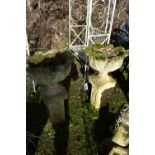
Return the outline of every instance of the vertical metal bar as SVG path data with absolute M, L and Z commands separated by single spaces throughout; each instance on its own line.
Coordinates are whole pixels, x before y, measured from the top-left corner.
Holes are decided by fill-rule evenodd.
M 108 11 L 107 18 L 106 22 L 105 33 L 107 33 L 107 29 L 109 21 L 109 16 L 110 8 L 111 0 L 109 0 L 108 7 Z
M 69 0 L 69 52 L 71 49 L 70 50 L 71 46 L 70 48 L 71 38 L 71 24 L 70 26 L 71 22 L 70 24 L 71 20 L 70 22 L 71 18 L 71 0 Z
M 26 34 L 26 50 L 28 57 L 30 55 L 29 48 L 28 39 Z
M 32 80 L 33 91 L 36 93 L 35 84 L 34 80 Z
M 89 0 L 87 0 L 86 5 L 87 5 L 87 9 L 86 22 L 85 29 L 86 27 L 85 39 L 85 43 L 87 47 L 88 45 L 88 32 L 89 30 L 88 25 L 88 21 L 87 23 L 89 16 L 88 12 L 89 4 Z
M 88 46 L 88 42 L 89 38 L 88 39 L 89 29 L 89 21 L 88 23 L 89 17 L 89 0 L 87 0 L 87 11 L 86 24 L 86 40 L 87 38 L 86 42 L 86 46 Z
M 30 0 L 27 0 L 27 4 L 29 9 L 30 9 L 30 12 L 32 10 L 31 5 L 31 4 Z
M 88 0 L 88 2 L 87 7 L 88 5 L 87 12 L 87 22 L 86 26 L 87 24 L 87 30 L 88 28 L 87 33 L 87 47 L 89 45 L 90 35 L 91 22 L 92 10 L 93 4 L 93 0 Z
M 38 0 L 38 5 L 40 11 L 41 5 L 41 0 Z
M 111 19 L 110 26 L 109 34 L 108 43 L 109 45 L 111 35 L 112 27 L 114 18 L 114 14 L 116 6 L 116 1 L 118 0 L 113 0 L 112 4 L 113 2 L 113 7 Z
M 26 50 L 28 57 L 30 54 L 29 47 L 27 35 L 26 33 Z M 34 80 L 32 80 L 33 91 L 36 93 L 35 84 Z

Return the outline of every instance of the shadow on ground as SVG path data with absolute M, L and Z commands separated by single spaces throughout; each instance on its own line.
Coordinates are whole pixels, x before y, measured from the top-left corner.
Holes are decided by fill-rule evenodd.
M 40 135 L 41 135 L 44 128 L 46 124 L 48 117 L 46 109 L 42 101 L 41 102 L 37 102 L 33 100 L 29 100 L 29 103 L 27 100 L 26 107 L 26 154 L 29 155 L 34 155 L 36 151 L 39 140 Z M 34 97 L 38 97 L 38 94 L 34 94 Z
M 27 99 L 26 108 L 27 119 L 26 120 L 26 132 L 27 130 L 26 137 L 26 154 L 29 155 L 35 155 L 40 137 L 46 124 L 48 119 L 48 115 L 47 110 L 43 102 L 40 98 L 40 95 L 38 91 L 36 92 L 38 93 L 32 93 L 30 99 Z M 52 126 L 55 132 L 54 139 L 54 143 L 55 149 L 54 154 L 57 155 L 67 155 L 68 150 L 68 146 L 69 126 L 69 100 L 67 99 L 65 100 L 64 100 L 65 120 L 64 122 L 60 122 L 55 124 L 52 124 Z M 66 89 L 69 93 L 70 82 L 71 78 L 74 80 L 78 78 L 78 74 L 77 71 L 76 66 L 73 62 L 70 75 L 63 81 L 61 83 Z
M 94 128 L 93 132 L 94 136 L 94 139 L 97 143 L 98 149 L 97 147 L 99 155 L 107 155 L 109 153 L 113 146 L 113 144 L 110 139 L 112 136 L 113 135 L 111 129 L 115 123 L 116 118 L 116 114 L 109 112 L 109 106 L 107 103 L 107 105 L 101 108 L 100 108 L 99 112 L 99 116 L 98 118 L 94 123 Z

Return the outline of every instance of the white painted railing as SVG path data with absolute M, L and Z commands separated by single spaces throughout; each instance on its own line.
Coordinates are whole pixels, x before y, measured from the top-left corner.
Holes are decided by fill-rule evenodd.
M 108 44 L 110 40 L 111 32 L 113 23 L 115 8 L 116 4 L 116 0 L 69 0 L 69 49 L 76 53 L 77 52 L 82 50 L 90 44 L 98 43 L 103 44 Z

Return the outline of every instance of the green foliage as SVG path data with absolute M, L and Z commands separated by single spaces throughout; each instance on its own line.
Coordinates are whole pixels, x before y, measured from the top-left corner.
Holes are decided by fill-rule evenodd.
M 56 61 L 59 62 L 57 61 L 64 63 L 69 60 L 73 60 L 73 56 L 68 52 L 70 51 L 63 50 L 65 51 L 52 50 L 51 51 L 43 52 L 39 51 L 41 52 L 36 52 L 34 55 L 30 56 L 27 57 L 27 63 L 32 64 L 38 65 L 38 64 L 42 63 L 42 62 L 47 60 L 47 59 L 52 61 L 52 62 Z
M 126 98 L 120 98 L 119 100 L 111 101 L 113 102 L 109 103 L 109 112 L 116 113 L 117 113 L 122 105 L 127 104 L 129 103 L 126 101 Z
M 88 56 L 96 58 L 98 60 L 105 60 L 106 59 L 105 55 L 98 51 L 98 49 L 99 49 L 103 46 L 99 44 L 95 44 L 95 45 L 90 46 L 85 49 Z
M 128 51 L 123 48 L 122 46 L 116 47 L 115 47 L 111 44 L 107 45 L 95 44 L 93 45 L 92 45 L 88 47 L 85 49 L 88 56 L 92 57 L 98 60 L 104 60 L 120 56 L 120 57 L 124 57 L 128 56 Z

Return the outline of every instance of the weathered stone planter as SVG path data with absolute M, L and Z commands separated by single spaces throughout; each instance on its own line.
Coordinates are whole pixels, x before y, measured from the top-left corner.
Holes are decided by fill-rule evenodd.
M 128 150 L 129 149 L 119 147 L 118 145 L 117 147 L 113 147 L 109 154 L 107 155 L 129 155 Z
M 114 154 L 123 155 L 128 155 L 129 153 L 128 147 L 129 143 L 129 105 L 127 104 L 125 105 L 121 108 L 121 109 L 120 113 L 115 125 L 115 132 L 113 138 L 112 136 L 112 141 L 118 146 L 114 146 L 110 152 L 109 155 L 116 155 Z
M 65 55 L 65 53 L 53 52 L 51 50 L 51 53 L 47 52 L 48 53 L 44 53 L 38 52 L 40 53 L 33 56 L 30 56 L 27 60 L 31 65 L 27 69 L 27 73 L 30 78 L 34 80 L 35 83 L 41 85 L 38 90 L 39 90 L 41 95 L 48 110 L 49 114 L 49 116 L 53 124 L 57 123 L 61 121 L 65 121 L 65 117 L 64 100 L 68 98 L 68 93 L 66 89 L 60 82 L 64 80 L 69 74 L 71 69 L 71 64 L 70 60 L 67 55 L 62 57 L 61 55 Z M 39 65 L 47 58 L 48 58 L 48 64 L 46 61 L 45 65 L 47 66 L 43 66 Z M 54 63 L 55 61 L 55 64 L 51 64 Z
M 118 47 L 116 48 L 111 45 L 104 46 L 102 45 L 91 45 L 93 46 L 86 49 L 86 50 L 88 54 L 90 65 L 93 69 L 98 71 L 98 74 L 96 75 L 89 76 L 89 80 L 92 85 L 91 98 L 91 102 L 92 106 L 96 109 L 99 109 L 101 104 L 101 97 L 104 90 L 114 87 L 116 83 L 116 80 L 111 77 L 108 73 L 112 72 L 120 68 L 123 63 L 124 58 L 128 55 L 128 53 L 124 48 L 120 47 Z
M 127 105 L 123 105 L 125 106 L 121 109 L 120 114 L 117 120 L 116 125 L 116 129 L 114 130 L 116 130 L 112 139 L 112 141 L 116 144 L 117 144 L 122 147 L 127 147 L 129 143 L 129 106 Z

